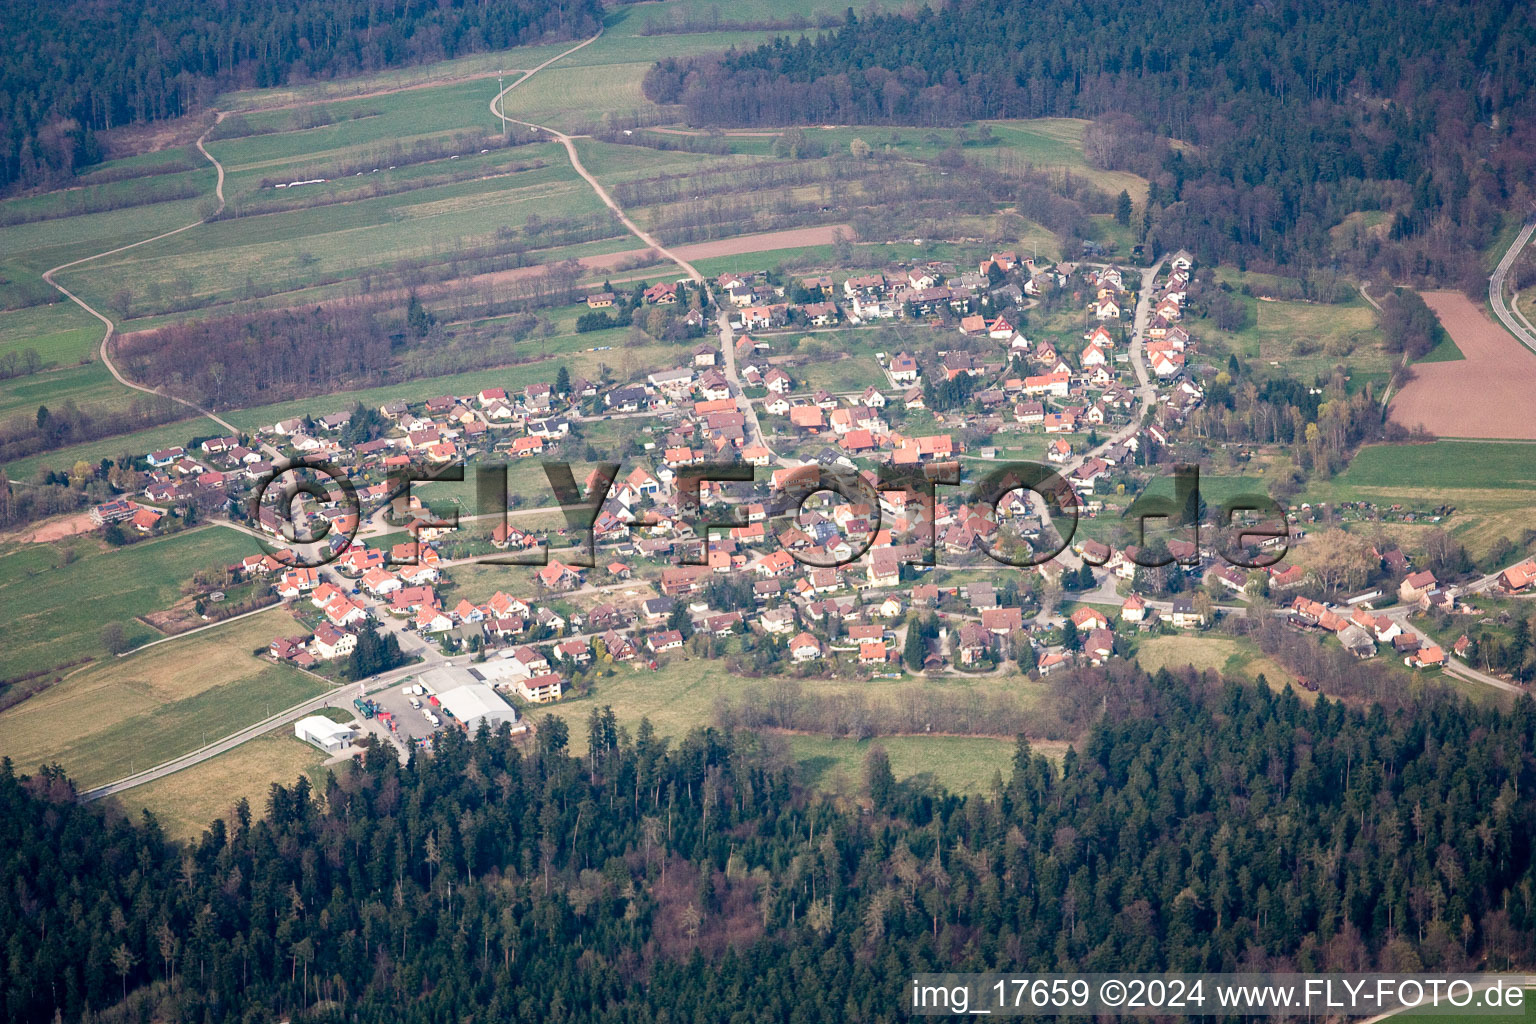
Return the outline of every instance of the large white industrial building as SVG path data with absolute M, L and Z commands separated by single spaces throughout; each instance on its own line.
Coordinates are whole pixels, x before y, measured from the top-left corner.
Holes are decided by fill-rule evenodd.
M 472 733 L 477 731 L 481 722 L 486 722 L 493 731 L 503 722 L 511 724 L 516 732 L 522 729 L 516 710 L 489 686 L 483 683 L 469 683 L 439 694 L 439 701 Z
M 473 670 L 440 669 L 423 676 L 424 681 L 432 686 L 441 705 L 473 735 L 483 720 L 494 731 L 503 722 L 510 724 L 515 733 L 527 728 L 518 718 L 517 711 Z

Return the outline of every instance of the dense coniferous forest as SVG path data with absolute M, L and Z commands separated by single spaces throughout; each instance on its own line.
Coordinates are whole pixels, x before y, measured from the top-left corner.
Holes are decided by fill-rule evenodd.
M 601 0 L 497 0 L 289 0 L 276 4 L 250 0 L 219 0 L 215 2 L 116 0 L 112 2 L 2 0 L 0 18 L 8 30 L 7 51 L 0 59 L 0 186 L 41 184 L 101 158 L 96 132 L 125 125 L 176 117 L 193 111 L 220 90 L 235 87 L 263 87 L 359 72 L 595 33 L 602 20 Z
M 188 846 L 167 842 L 151 816 L 134 823 L 110 806 L 81 804 L 61 771 L 0 767 L 0 934 L 4 935 L 3 1011 L 6 1020 L 230 1020 L 793 1021 L 905 1019 L 900 997 L 908 973 L 924 969 L 1412 969 L 1527 964 L 1535 950 L 1536 705 L 1525 698 L 1508 714 L 1451 701 L 1389 713 L 1193 675 L 1149 677 L 1119 665 L 1082 684 L 1108 687 L 1107 715 L 1058 767 L 1022 743 L 989 797 L 960 798 L 894 779 L 881 752 L 870 753 L 862 797 L 847 802 L 801 790 L 789 758 L 775 738 L 699 730 L 672 746 L 643 725 L 633 738 L 594 709 L 591 754 L 569 755 L 560 719 L 549 717 L 526 750 L 505 735 L 445 736 L 437 752 L 404 766 L 380 750 L 329 777 L 321 792 L 274 786 L 265 817 L 241 809 Z
M 1332 4 L 1225 0 L 1192 6 L 1141 0 L 1037 4 L 1024 9 L 1003 0 L 950 0 L 914 14 L 852 15 L 835 31 L 720 56 L 663 60 L 647 76 L 646 93 L 654 101 L 684 104 L 691 123 L 732 126 L 821 123 L 948 125 L 979 118 L 1087 117 L 1099 120 L 1084 141 L 1090 160 L 1152 179 L 1157 242 L 1188 245 L 1207 257 L 1324 263 L 1331 244 L 1328 229 L 1356 210 L 1393 212 L 1390 245 L 1363 238 L 1364 257 L 1391 260 L 1390 271 L 1468 284 L 1482 270 L 1468 254 L 1486 245 L 1505 209 L 1525 213 L 1536 191 L 1536 20 L 1530 5 L 1507 0 L 1414 4 L 1361 0 Z M 1173 148 L 1165 135 L 1192 144 Z

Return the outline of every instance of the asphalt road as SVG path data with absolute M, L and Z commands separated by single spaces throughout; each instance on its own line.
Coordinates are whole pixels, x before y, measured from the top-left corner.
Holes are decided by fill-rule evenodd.
M 1504 293 L 1507 276 L 1522 250 L 1536 231 L 1536 218 L 1526 223 L 1489 278 L 1489 299 L 1496 316 L 1511 333 L 1531 350 L 1536 351 L 1536 337 L 1512 315 L 1506 303 Z
M 351 708 L 351 699 L 359 694 L 355 684 L 346 684 L 286 709 L 203 747 L 122 779 L 82 792 L 79 797 L 85 801 L 92 801 L 160 779 L 219 755 L 272 730 L 329 706 Z M 366 680 L 365 692 L 372 693 L 412 676 L 450 662 L 440 655 L 435 663 L 405 666 Z M 466 663 L 474 655 L 460 655 L 459 659 Z
M 1137 404 L 1128 423 L 1095 448 L 1076 455 L 1060 466 L 1058 473 L 1064 478 L 1109 447 L 1127 440 L 1141 429 L 1142 422 L 1156 396 L 1156 387 L 1152 380 L 1144 359 L 1144 334 L 1150 320 L 1153 285 L 1158 272 L 1166 260 L 1165 256 L 1155 264 L 1143 270 L 1134 323 L 1130 352 L 1132 366 L 1137 378 Z M 1052 524 L 1049 509 L 1044 498 L 1031 492 L 1031 501 L 1041 519 L 1042 532 Z M 1081 559 L 1067 546 L 1054 559 L 1074 569 L 1081 565 Z

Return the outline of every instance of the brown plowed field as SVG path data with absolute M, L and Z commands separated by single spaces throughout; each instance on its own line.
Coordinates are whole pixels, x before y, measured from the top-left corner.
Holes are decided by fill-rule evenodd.
M 32 528 L 14 533 L 14 539 L 24 543 L 49 543 L 92 531 L 96 528 L 88 513 L 83 512 L 59 518 L 51 519 Z
M 1438 436 L 1529 440 L 1536 439 L 1536 356 L 1460 292 L 1435 291 L 1420 293 L 1428 306 L 1434 311 L 1463 355 L 1464 360 L 1414 365 L 1415 378 L 1390 401 L 1390 419 L 1407 427 L 1420 427 Z

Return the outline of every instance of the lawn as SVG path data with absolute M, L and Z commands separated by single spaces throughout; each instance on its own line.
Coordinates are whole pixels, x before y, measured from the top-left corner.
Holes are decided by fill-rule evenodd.
M 315 791 L 323 784 L 325 753 L 295 737 L 286 725 L 201 763 L 118 795 L 115 799 L 136 815 L 140 810 L 152 811 L 170 838 L 195 840 L 216 817 L 232 822 L 234 807 L 242 797 L 247 800 L 254 816 L 265 813 L 272 783 L 294 784 L 301 775 L 308 776 Z
M 160 635 L 135 617 L 171 606 L 179 596 L 181 584 L 200 568 L 235 562 L 259 550 L 256 540 L 232 530 L 211 526 L 111 550 L 93 537 L 83 537 L 67 545 L 27 544 L 0 549 L 0 604 L 9 610 L 8 628 L 0 642 L 0 674 L 8 677 L 48 668 L 86 655 L 107 658 L 99 632 L 107 622 L 123 622 L 129 639 L 138 644 Z M 64 553 L 71 550 L 78 554 L 71 562 Z
M 1265 498 L 1267 494 L 1267 476 L 1258 469 L 1250 473 L 1215 472 L 1202 469 L 1198 481 L 1200 496 L 1209 508 L 1217 508 L 1230 499 L 1245 497 Z M 1130 499 L 1145 495 L 1174 496 L 1176 480 L 1171 472 L 1161 472 L 1150 480 L 1141 491 L 1131 490 Z
M 294 632 L 297 624 L 284 609 L 273 609 L 121 658 L 107 657 L 0 715 L 0 748 L 24 767 L 57 760 L 83 788 L 105 783 L 180 755 L 325 691 L 327 683 L 290 667 L 273 665 L 252 656 L 252 650 L 266 645 L 275 635 Z
M 890 384 L 874 355 L 874 351 L 889 351 L 889 346 L 879 344 L 884 334 L 877 329 L 872 331 L 811 332 L 800 336 L 791 335 L 774 337 L 775 354 L 788 353 L 803 354 L 809 361 L 787 368 L 805 390 L 821 388 L 833 393 L 861 391 L 870 386 L 889 390 Z
M 562 529 L 566 524 L 558 509 L 556 500 L 540 461 L 536 459 L 516 459 L 511 461 L 495 456 L 474 459 L 465 466 L 463 481 L 446 480 L 412 484 L 412 496 L 417 497 L 430 508 L 447 513 L 456 508 L 461 517 L 492 514 L 502 510 L 493 494 L 481 508 L 478 474 L 481 468 L 507 467 L 505 509 L 519 513 L 512 518 L 512 524 L 526 531 L 552 525 Z M 449 542 L 466 539 L 477 534 L 489 535 L 495 524 L 494 519 L 462 524 L 459 532 L 444 538 Z M 549 507 L 549 517 L 521 514 L 527 509 Z M 579 482 L 583 475 L 583 467 L 577 466 L 574 471 Z

